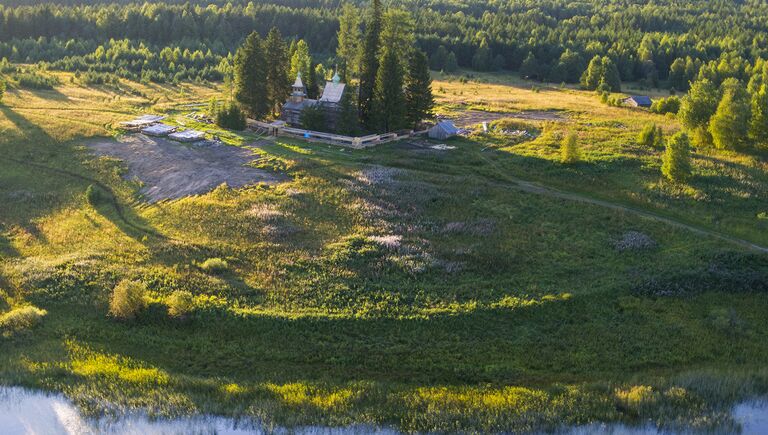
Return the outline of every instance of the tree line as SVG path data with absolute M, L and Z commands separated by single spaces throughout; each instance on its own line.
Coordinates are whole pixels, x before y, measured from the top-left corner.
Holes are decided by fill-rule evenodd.
M 733 68 L 768 57 L 768 5 L 763 2 L 657 0 L 653 2 L 639 1 L 588 0 L 579 2 L 560 0 L 489 2 L 485 0 L 395 0 L 391 7 L 409 12 L 414 20 L 413 37 L 416 45 L 428 54 L 431 69 L 453 71 L 460 67 L 484 71 L 502 69 L 519 71 L 525 77 L 553 82 L 578 83 L 594 56 L 608 57 L 615 66 L 621 81 L 638 81 L 647 86 L 665 86 L 684 92 L 703 68 L 708 73 L 723 66 Z M 212 52 L 192 73 L 179 75 L 215 79 L 214 69 L 254 31 L 264 36 L 273 26 L 289 39 L 304 40 L 326 64 L 334 64 L 339 41 L 335 36 L 343 25 L 340 2 L 328 0 L 194 1 L 189 2 L 171 1 L 144 3 L 124 1 L 71 1 L 66 5 L 17 0 L 0 7 L 0 56 L 15 62 L 54 62 L 69 57 L 70 61 L 56 65 L 61 69 L 108 68 L 94 59 L 81 59 L 112 40 L 129 41 L 135 48 L 142 44 L 156 53 L 166 47 Z M 177 73 L 148 57 L 145 69 L 164 73 L 155 80 L 172 80 Z M 368 2 L 354 1 L 348 4 L 361 17 Z M 134 65 L 123 65 L 126 71 L 141 76 Z

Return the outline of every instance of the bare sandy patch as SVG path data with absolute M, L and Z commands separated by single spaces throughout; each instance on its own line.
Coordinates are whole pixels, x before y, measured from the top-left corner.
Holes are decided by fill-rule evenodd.
M 288 179 L 284 175 L 246 166 L 257 157 L 251 150 L 210 142 L 204 142 L 200 145 L 179 143 L 160 138 L 153 138 L 138 134 L 123 137 L 117 140 L 111 139 L 102 139 L 90 141 L 87 146 L 100 156 L 108 156 L 122 160 L 128 167 L 127 179 L 139 179 L 143 185 L 140 191 L 144 199 L 151 203 L 207 193 L 223 183 L 234 189 L 257 183 L 273 184 Z

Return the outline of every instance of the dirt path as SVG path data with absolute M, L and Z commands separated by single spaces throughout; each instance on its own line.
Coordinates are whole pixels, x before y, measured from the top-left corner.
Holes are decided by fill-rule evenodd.
M 165 235 L 159 233 L 149 228 L 135 224 L 132 220 L 127 217 L 125 210 L 110 187 L 103 183 L 97 180 L 78 173 L 59 168 L 51 167 L 43 164 L 7 157 L 0 157 L 1 158 L 15 163 L 19 165 L 33 167 L 45 171 L 50 172 L 84 181 L 98 187 L 107 196 L 107 201 L 117 214 L 117 218 L 126 226 L 133 230 L 143 234 L 161 239 L 168 239 Z
M 700 235 L 712 237 L 732 243 L 753 250 L 764 253 L 768 253 L 768 248 L 755 243 L 719 232 L 690 224 L 647 210 L 637 208 L 610 201 L 594 198 L 584 194 L 566 191 L 504 174 L 502 171 L 498 171 L 499 177 L 504 180 L 504 185 L 513 187 L 526 192 L 595 205 L 636 215 L 655 220 L 666 224 L 685 229 Z M 498 165 L 486 156 L 481 156 L 488 164 L 498 169 Z

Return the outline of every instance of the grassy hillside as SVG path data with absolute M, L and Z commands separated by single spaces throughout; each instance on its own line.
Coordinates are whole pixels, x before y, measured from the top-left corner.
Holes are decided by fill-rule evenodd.
M 200 412 L 253 416 L 269 424 L 345 424 L 355 422 L 391 425 L 407 430 L 530 430 L 598 420 L 640 421 L 731 428 L 726 407 L 735 400 L 768 391 L 766 301 L 767 255 L 706 232 L 766 245 L 765 197 L 768 181 L 764 156 L 697 153 L 696 177 L 689 187 L 672 186 L 659 179 L 660 150 L 637 148 L 633 140 L 646 122 L 657 122 L 669 133 L 679 127 L 673 119 L 602 105 L 593 94 L 567 89 L 532 90 L 529 84 L 494 75 L 474 83 L 440 76 L 435 84 L 442 111 L 460 116 L 470 108 L 499 112 L 556 111 L 561 121 L 499 120 L 495 125 L 532 131 L 536 138 L 520 141 L 498 131 L 449 142 L 456 149 L 439 151 L 420 141 L 391 144 L 360 152 L 288 140 L 263 141 L 250 134 L 225 136 L 235 146 L 253 146 L 260 158 L 253 164 L 287 174 L 290 182 L 235 191 L 222 187 L 206 195 L 150 205 L 136 201 L 137 180 L 125 180 L 121 162 L 95 157 L 83 145 L 88 137 L 113 135 L 113 123 L 145 110 L 182 114 L 186 103 L 205 100 L 216 90 L 199 86 L 151 87 L 123 82 L 119 89 L 60 86 L 54 91 L 9 91 L 0 118 L 0 313 L 31 303 L 47 312 L 37 326 L 0 337 L 0 380 L 63 391 L 90 413 L 117 412 L 137 406 L 159 415 Z M 124 278 L 140 280 L 150 289 L 151 304 L 135 321 L 121 322 L 106 317 L 110 290 Z M 566 131 L 578 131 L 586 161 L 572 167 L 559 164 L 558 138 Z M 194 293 L 194 314 L 183 320 L 168 317 L 165 304 L 176 289 Z M 90 203 L 85 193 L 93 184 L 110 200 Z M 228 266 L 216 272 L 201 266 L 209 258 L 223 259 Z M 646 242 L 627 250 L 626 235 L 641 234 Z M 705 233 L 651 218 L 648 214 L 688 225 Z

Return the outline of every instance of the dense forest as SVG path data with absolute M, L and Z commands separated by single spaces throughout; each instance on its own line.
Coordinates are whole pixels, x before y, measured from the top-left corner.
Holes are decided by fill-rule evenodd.
M 554 82 L 576 83 L 589 62 L 595 55 L 608 56 L 617 67 L 622 81 L 639 81 L 644 85 L 684 90 L 701 69 L 729 71 L 729 76 L 741 75 L 744 80 L 757 59 L 768 57 L 768 5 L 758 1 L 624 1 L 596 0 L 577 2 L 558 0 L 531 1 L 441 0 L 397 0 L 384 6 L 409 10 L 415 18 L 417 43 L 430 57 L 432 69 L 472 68 L 476 70 L 517 69 L 526 77 Z M 167 2 L 135 3 L 124 1 L 62 1 L 55 4 L 18 0 L 0 5 L 0 57 L 23 63 L 51 62 L 51 68 L 84 71 L 115 71 L 122 75 L 158 81 L 193 78 L 219 80 L 233 52 L 253 30 L 264 36 L 273 25 L 289 38 L 304 39 L 318 56 L 329 63 L 334 62 L 341 2 L 328 0 L 288 0 L 212 2 Z M 365 2 L 357 1 L 357 7 L 365 7 Z

